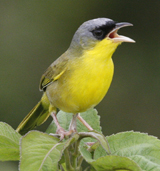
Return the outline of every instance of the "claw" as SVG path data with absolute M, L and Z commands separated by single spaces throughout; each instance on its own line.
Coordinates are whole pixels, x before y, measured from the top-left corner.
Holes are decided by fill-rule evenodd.
M 87 145 L 90 146 L 94 145 L 96 143 L 94 142 L 86 142 Z
M 74 132 L 72 130 L 66 131 L 61 127 L 59 127 L 56 131 L 56 132 L 59 136 L 60 137 L 60 141 L 62 141 L 65 137 L 69 136 Z
M 56 134 L 52 133 L 48 134 L 57 138 L 61 138 L 60 139 L 61 142 L 65 137 L 69 136 L 74 132 L 70 130 L 71 131 L 65 131 L 63 128 L 58 130 L 57 129 Z

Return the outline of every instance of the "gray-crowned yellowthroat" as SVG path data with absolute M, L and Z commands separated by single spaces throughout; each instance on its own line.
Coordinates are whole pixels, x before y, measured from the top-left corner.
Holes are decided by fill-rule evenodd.
M 132 26 L 132 24 L 125 22 L 116 22 L 110 19 L 106 18 L 97 18 L 84 22 L 78 29 L 75 33 L 72 40 L 70 45 L 67 51 L 65 52 L 56 60 L 50 65 L 42 76 L 40 83 L 40 90 L 44 91 L 43 95 L 41 99 L 38 103 L 24 119 L 20 124 L 16 130 L 22 134 L 24 134 L 35 127 L 35 126 L 40 125 L 49 117 L 51 113 L 56 123 L 56 108 L 60 108 L 58 109 L 75 114 L 86 111 L 88 109 L 95 107 L 104 97 L 108 90 L 112 80 L 114 68 L 112 56 L 118 46 L 123 42 L 134 42 L 134 40 L 124 36 L 118 35 L 117 32 L 120 28 L 128 26 Z M 66 133 L 57 123 L 58 128 L 57 132 L 63 138 Z M 76 118 L 74 114 L 73 120 L 74 124 Z M 70 129 L 74 129 L 71 125 Z

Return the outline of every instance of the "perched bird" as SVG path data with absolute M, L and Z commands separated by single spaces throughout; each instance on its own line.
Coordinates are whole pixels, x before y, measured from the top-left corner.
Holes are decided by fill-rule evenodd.
M 42 76 L 40 83 L 40 90 L 44 91 L 43 95 L 41 99 L 38 103 L 24 119 L 20 124 L 17 129 L 18 133 L 24 134 L 35 127 L 42 124 L 51 114 L 57 126 L 57 133 L 60 134 L 61 140 L 66 135 L 70 134 L 74 131 L 75 127 L 75 123 L 76 117 L 85 125 L 90 129 L 92 129 L 78 114 L 96 106 L 104 97 L 108 90 L 110 86 L 112 80 L 114 69 L 113 61 L 112 60 L 112 56 L 118 46 L 123 42 L 134 42 L 134 40 L 124 36 L 118 35 L 117 31 L 121 28 L 128 26 L 132 26 L 132 24 L 125 22 L 116 22 L 110 19 L 106 18 L 97 18 L 84 22 L 78 29 L 75 33 L 72 40 L 68 50 L 64 53 L 56 60 L 50 65 Z M 56 108 L 66 112 L 73 113 L 73 119 L 68 132 L 64 130 L 60 126 L 57 120 L 56 115 Z

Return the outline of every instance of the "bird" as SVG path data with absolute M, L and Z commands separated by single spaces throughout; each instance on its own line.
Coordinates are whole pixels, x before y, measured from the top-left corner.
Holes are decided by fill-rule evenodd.
M 40 125 L 45 122 L 50 115 L 52 116 L 57 126 L 57 132 L 62 140 L 66 135 L 71 135 L 76 129 L 76 121 L 77 117 L 89 130 L 93 130 L 92 129 L 79 114 L 80 113 L 92 108 L 99 104 L 106 94 L 111 84 L 114 72 L 114 66 L 112 56 L 118 46 L 123 42 L 127 42 L 134 43 L 135 41 L 128 37 L 120 35 L 117 33 L 120 28 L 128 26 L 134 26 L 130 23 L 126 22 L 118 22 L 108 18 L 95 18 L 97 19 L 92 19 L 85 22 L 78 28 L 73 37 L 70 45 L 68 49 L 58 58 L 49 66 L 42 76 L 40 82 L 39 88 L 43 93 L 41 100 L 37 104 L 22 121 L 17 128 L 16 131 L 23 135 L 29 131 Z M 73 113 L 73 117 L 68 131 L 65 130 L 60 126 L 56 117 L 57 109 L 61 110 L 65 112 Z

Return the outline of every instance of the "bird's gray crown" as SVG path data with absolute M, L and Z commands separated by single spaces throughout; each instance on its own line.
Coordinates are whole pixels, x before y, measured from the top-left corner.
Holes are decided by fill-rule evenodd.
M 72 40 L 70 47 L 70 48 L 75 49 L 75 48 L 80 50 L 83 49 L 91 48 L 95 46 L 96 42 L 101 40 L 105 38 L 108 33 L 115 28 L 115 21 L 112 20 L 107 18 L 99 18 L 95 19 L 89 20 L 83 23 L 78 29 L 75 33 Z M 98 34 L 97 33 L 101 31 L 101 32 L 103 31 L 102 35 L 98 36 Z

